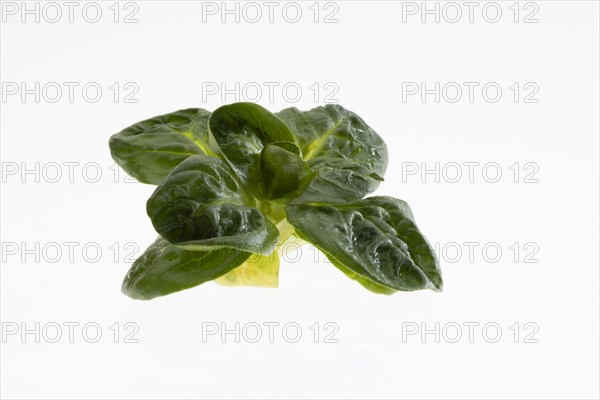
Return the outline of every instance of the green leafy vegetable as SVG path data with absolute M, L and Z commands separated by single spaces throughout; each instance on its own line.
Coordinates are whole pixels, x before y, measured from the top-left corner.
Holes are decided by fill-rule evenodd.
M 267 184 L 262 177 L 261 162 L 265 157 L 263 152 L 268 145 L 271 149 L 279 148 L 281 153 L 287 153 L 287 157 L 291 157 L 296 154 L 290 150 L 290 146 L 294 145 L 294 137 L 289 127 L 267 110 L 258 105 L 250 103 L 235 103 L 230 105 L 222 106 L 214 112 L 209 120 L 210 131 L 222 152 L 233 168 L 241 181 L 256 198 L 261 199 L 271 198 L 268 194 Z
M 372 197 L 346 205 L 291 205 L 286 208 L 288 220 L 296 229 L 297 234 L 303 239 L 313 244 L 325 253 L 332 263 L 348 274 L 348 269 L 362 279 L 356 279 L 364 284 L 363 278 L 367 279 L 367 288 L 371 289 L 370 283 L 377 283 L 377 288 L 408 291 L 428 288 L 438 290 L 442 287 L 440 271 L 434 252 L 416 226 L 411 210 L 404 201 L 388 197 Z
M 135 124 L 112 136 L 109 143 L 113 159 L 128 173 L 143 183 L 158 184 L 166 177 L 171 170 L 188 157 L 192 155 L 205 154 L 213 155 L 215 153 L 209 148 L 208 126 L 209 112 L 203 109 L 195 108 L 155 117 Z
M 279 258 L 276 251 L 288 240 L 307 242 L 322 251 L 335 267 L 372 292 L 383 294 L 423 289 L 442 290 L 441 272 L 434 251 L 417 227 L 409 206 L 401 200 L 383 196 L 363 198 L 376 189 L 385 174 L 388 158 L 386 146 L 381 137 L 356 114 L 337 105 L 328 105 L 303 112 L 295 108 L 289 108 L 274 114 L 254 103 L 235 103 L 218 108 L 212 114 L 202 109 L 187 109 L 142 121 L 112 136 L 109 143 L 113 159 L 129 173 L 142 182 L 158 185 L 147 203 L 147 213 L 160 236 L 132 266 L 123 283 L 122 291 L 134 299 L 149 299 L 193 287 L 210 280 L 226 286 L 248 286 L 277 287 L 279 280 Z
M 278 230 L 258 209 L 254 208 L 255 202 L 244 190 L 227 164 L 219 158 L 207 156 L 191 156 L 174 169 L 156 189 L 147 202 L 147 212 L 157 232 L 165 239 L 183 249 L 196 250 L 208 250 L 212 248 L 229 247 L 261 254 L 271 254 L 278 237 Z
M 383 179 L 388 161 L 387 149 L 381 137 L 354 113 L 336 105 L 328 105 L 303 112 L 295 108 L 284 109 L 275 115 L 280 118 L 290 127 L 295 134 L 304 158 L 314 173 L 314 178 L 300 196 L 293 203 L 308 202 L 322 202 L 343 204 L 357 200 L 374 191 Z
M 133 264 L 125 278 L 122 287 L 122 292 L 135 299 L 147 300 L 193 287 L 214 279 L 226 274 L 242 264 L 250 257 L 251 253 L 243 252 L 229 248 L 225 248 L 209 251 L 194 251 L 184 250 L 170 244 L 160 236 Z
M 299 189 L 302 183 L 307 177 L 309 173 L 309 167 L 299 154 L 299 148 L 294 144 L 287 142 L 279 142 L 272 144 L 268 144 L 261 153 L 260 169 L 264 185 L 266 198 L 273 199 L 280 199 L 289 196 Z

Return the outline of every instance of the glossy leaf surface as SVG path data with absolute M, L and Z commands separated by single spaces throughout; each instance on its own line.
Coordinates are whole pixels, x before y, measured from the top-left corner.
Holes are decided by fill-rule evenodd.
M 302 194 L 292 202 L 294 203 L 325 202 L 340 204 L 356 201 L 375 190 L 383 179 L 388 161 L 387 148 L 379 135 L 354 113 L 338 105 L 328 105 L 303 112 L 295 108 L 289 108 L 276 113 L 277 117 L 284 121 L 291 129 L 306 161 L 314 173 L 314 177 Z
M 258 105 L 251 103 L 235 103 L 230 105 L 223 106 L 214 111 L 209 120 L 210 131 L 221 151 L 232 167 L 246 189 L 259 199 L 268 199 L 267 188 L 261 174 L 261 155 L 265 147 L 270 144 L 274 144 L 289 152 L 289 145 L 294 144 L 294 137 L 288 126 L 269 111 Z
M 294 144 L 287 142 L 279 142 L 275 144 L 268 144 L 263 150 L 261 154 L 260 165 L 261 174 L 265 190 L 265 197 L 271 199 L 279 199 L 297 191 L 309 172 L 309 168 L 305 161 L 300 157 L 298 147 Z
M 224 246 L 260 254 L 271 254 L 278 236 L 277 228 L 255 207 L 254 200 L 246 193 L 228 165 L 220 158 L 205 156 L 194 156 L 187 159 L 172 171 L 169 175 L 156 189 L 147 202 L 147 212 L 155 228 L 160 235 L 171 243 L 188 250 L 204 250 L 211 248 Z
M 215 279 L 229 272 L 245 262 L 252 254 L 229 248 L 225 248 L 208 251 L 192 251 L 184 250 L 170 244 L 160 237 L 133 263 L 123 282 L 122 287 L 122 292 L 134 299 L 147 300 L 193 287 Z
M 178 165 L 191 155 L 206 154 L 214 154 L 209 147 L 208 120 L 211 112 L 198 108 L 192 108 L 159 116 L 139 122 L 112 136 L 109 142 L 112 157 L 127 173 L 143 183 L 158 184 Z
M 418 229 L 409 206 L 403 201 L 389 197 L 372 197 L 347 205 L 291 205 L 286 208 L 288 220 L 296 229 L 296 233 L 302 238 L 322 250 L 333 263 L 349 276 L 353 273 L 357 274 L 358 281 L 371 290 L 384 293 L 390 290 L 408 291 L 422 289 L 442 290 L 441 272 L 433 250 L 425 238 Z

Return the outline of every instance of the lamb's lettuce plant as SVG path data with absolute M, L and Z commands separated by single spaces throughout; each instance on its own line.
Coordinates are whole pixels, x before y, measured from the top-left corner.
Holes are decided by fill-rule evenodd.
M 141 182 L 158 185 L 147 203 L 147 212 L 159 237 L 134 263 L 124 280 L 122 291 L 135 299 L 150 299 L 196 286 L 210 280 L 229 286 L 243 285 L 277 287 L 280 261 L 277 251 L 289 240 L 311 244 L 322 251 L 335 267 L 371 291 L 384 294 L 422 289 L 442 290 L 441 272 L 434 251 L 416 226 L 411 210 L 404 201 L 384 196 L 363 198 L 375 190 L 383 179 L 388 159 L 386 146 L 381 137 L 358 116 L 338 105 L 327 105 L 304 112 L 292 107 L 274 114 L 254 103 L 236 103 L 220 107 L 212 113 L 202 109 L 187 109 L 142 121 L 112 136 L 109 143 L 113 159 L 127 172 Z

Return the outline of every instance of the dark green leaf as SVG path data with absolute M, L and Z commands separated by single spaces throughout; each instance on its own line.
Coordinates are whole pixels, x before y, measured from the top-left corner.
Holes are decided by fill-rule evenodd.
M 284 121 L 291 129 L 301 150 L 313 173 L 314 178 L 300 196 L 291 203 L 327 202 L 337 204 L 344 204 L 358 200 L 375 190 L 383 179 L 387 165 L 388 158 L 385 144 L 378 134 L 354 113 L 338 105 L 327 105 L 303 112 L 295 108 L 289 108 L 276 113 L 277 117 Z
M 171 243 L 188 250 L 204 250 L 217 247 L 229 247 L 261 254 L 270 254 L 278 237 L 278 229 L 255 207 L 255 202 L 244 190 L 227 163 L 219 158 L 202 155 L 190 157 L 173 170 L 156 189 L 147 202 L 147 212 L 155 228 L 160 235 Z
M 265 188 L 265 194 L 268 199 L 278 199 L 297 190 L 308 173 L 309 169 L 305 161 L 298 155 L 299 151 L 298 147 L 294 144 L 287 142 L 280 142 L 273 144 L 269 144 L 262 150 L 260 168 L 262 177 Z M 288 149 L 281 146 L 283 143 Z
M 260 106 L 252 103 L 235 103 L 230 105 L 223 106 L 214 111 L 209 120 L 210 131 L 226 159 L 231 165 L 247 190 L 259 199 L 267 199 L 266 189 L 260 170 L 262 151 L 266 145 L 281 142 L 286 142 L 294 145 L 294 137 L 287 125 L 276 117 L 272 113 Z M 278 146 L 289 151 L 289 145 L 279 143 Z
M 179 111 L 145 120 L 137 123 L 112 136 L 109 142 L 112 157 L 127 173 L 144 183 L 158 184 L 179 164 L 188 157 L 192 155 L 204 154 L 215 155 L 209 147 L 208 132 L 208 120 L 210 112 L 197 108 Z
M 133 263 L 122 284 L 122 291 L 131 298 L 145 300 L 169 294 L 196 286 L 226 274 L 245 262 L 252 254 L 229 248 L 225 248 L 208 251 L 192 251 L 184 250 L 170 244 L 160 237 Z
M 291 201 L 290 204 L 314 203 L 346 204 L 361 199 L 366 195 L 375 190 L 379 183 L 379 181 L 371 176 L 369 171 L 362 166 L 351 160 L 341 159 L 327 159 L 311 165 L 310 174 L 310 182 L 304 185 L 300 195 Z
M 286 208 L 288 220 L 296 229 L 296 234 L 323 251 L 329 259 L 345 273 L 373 291 L 388 293 L 394 290 L 406 291 L 424 289 L 442 290 L 441 272 L 434 251 L 418 229 L 409 206 L 403 201 L 389 197 L 372 197 L 347 205 L 311 205 L 307 204 L 291 205 Z

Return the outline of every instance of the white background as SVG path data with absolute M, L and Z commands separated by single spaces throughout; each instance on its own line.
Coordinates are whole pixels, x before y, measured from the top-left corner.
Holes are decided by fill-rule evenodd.
M 85 22 L 79 5 L 70 24 L 66 12 L 57 23 L 4 13 L 1 31 L 1 155 L 3 175 L 1 198 L 1 317 L 3 329 L 47 327 L 46 336 L 54 337 L 53 322 L 64 327 L 57 343 L 33 335 L 5 335 L 1 348 L 1 394 L 3 398 L 363 398 L 599 398 L 598 120 L 598 3 L 594 1 L 535 1 L 537 23 L 523 23 L 522 18 L 534 10 L 521 3 L 519 21 L 515 24 L 512 2 L 499 2 L 503 17 L 495 24 L 482 18 L 483 1 L 469 24 L 466 6 L 458 23 L 404 15 L 402 2 L 337 2 L 336 23 L 323 23 L 324 3 L 317 24 L 310 3 L 302 3 L 302 20 L 287 23 L 278 7 L 270 24 L 266 14 L 258 23 L 204 15 L 202 2 L 147 2 L 136 2 L 138 23 L 123 24 L 124 4 L 116 24 L 110 2 L 101 4 L 103 15 L 98 23 Z M 202 92 L 207 82 L 245 85 L 249 82 L 296 82 L 304 91 L 294 104 L 277 89 L 271 102 L 265 92 L 259 103 L 274 111 L 293 105 L 305 110 L 323 103 L 324 91 L 316 100 L 309 86 L 333 82 L 339 90 L 332 98 L 362 116 L 386 140 L 391 158 L 386 179 L 377 192 L 409 201 L 422 231 L 440 247 L 445 292 L 399 293 L 389 297 L 371 294 L 304 247 L 300 259 L 281 263 L 280 289 L 226 288 L 212 283 L 150 302 L 134 301 L 120 293 L 120 283 L 130 265 L 125 256 L 134 251 L 138 256 L 156 237 L 144 208 L 152 186 L 116 181 L 107 141 L 112 134 L 141 119 L 187 107 L 217 108 L 223 99 Z M 201 340 L 205 322 L 225 323 L 228 328 L 253 322 L 298 323 L 303 333 L 298 343 L 288 343 L 279 328 L 269 344 L 266 327 L 258 344 L 216 335 Z M 481 83 L 471 104 L 465 91 L 457 103 L 413 96 L 403 101 L 403 82 Z M 79 82 L 72 104 L 65 88 L 61 100 L 51 104 L 52 92 L 35 101 L 34 95 L 8 95 L 6 83 Z M 402 175 L 413 165 L 431 167 L 462 164 L 463 178 L 453 184 L 454 169 L 435 182 L 434 175 Z M 113 82 L 137 84 L 136 103 L 114 102 Z M 537 84 L 536 103 L 514 102 L 513 82 Z M 482 98 L 481 85 L 496 81 L 504 91 L 495 104 Z M 104 91 L 96 104 L 81 97 L 81 86 L 96 81 Z M 93 321 L 103 329 L 98 343 L 87 343 L 80 328 Z M 64 254 L 57 262 L 51 262 L 56 253 L 24 254 L 38 243 L 49 251 L 56 242 Z M 485 163 L 498 163 L 503 177 L 495 183 L 481 173 Z M 103 252 L 98 262 L 82 257 L 82 246 L 94 242 Z M 434 329 L 439 322 L 439 344 L 433 334 L 404 336 L 407 326 Z M 123 343 L 127 321 L 138 325 L 137 343 Z M 336 343 L 324 343 L 324 323 L 337 324 Z M 503 330 L 496 344 L 494 328 L 485 337 L 481 327 L 489 323 Z M 103 176 L 92 184 L 96 169 L 81 170 L 87 163 L 98 163 Z M 464 162 L 481 163 L 470 183 Z M 527 163 L 535 167 L 534 182 L 524 183 Z M 466 323 L 480 323 L 470 344 Z M 78 163 L 71 183 L 64 162 Z M 70 344 L 67 322 L 80 323 Z M 321 336 L 316 344 L 310 326 L 320 322 Z M 79 243 L 71 261 L 65 242 Z M 39 162 L 40 175 L 20 173 Z M 57 175 L 52 163 L 63 165 L 58 183 L 49 182 Z M 456 324 L 462 327 L 462 338 L 452 344 Z M 471 260 L 465 242 L 478 242 Z M 109 328 L 120 323 L 118 344 Z M 513 163 L 519 163 L 522 172 L 515 182 Z M 489 242 L 492 247 L 484 258 L 482 247 Z M 114 242 L 121 249 L 115 263 Z M 229 95 L 225 101 L 248 100 Z M 492 249 L 501 248 L 499 260 Z

